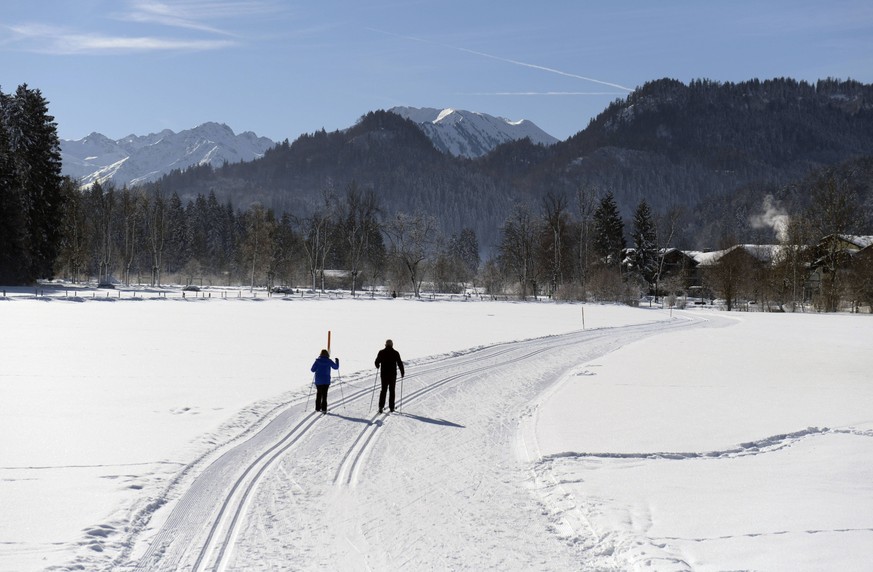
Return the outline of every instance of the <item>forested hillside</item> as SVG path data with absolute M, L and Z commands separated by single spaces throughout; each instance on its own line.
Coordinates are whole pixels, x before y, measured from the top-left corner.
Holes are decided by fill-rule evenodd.
M 497 244 L 499 228 L 518 200 L 537 208 L 548 193 L 572 198 L 580 190 L 614 194 L 622 215 L 627 219 L 643 197 L 657 214 L 679 206 L 685 214 L 681 242 L 684 247 L 708 248 L 726 231 L 741 239 L 751 231 L 746 215 L 761 208 L 763 196 L 804 177 L 810 172 L 870 154 L 873 147 L 873 86 L 847 81 L 825 80 L 812 84 L 786 79 L 725 84 L 704 80 L 688 84 L 666 79 L 647 83 L 624 99 L 615 101 L 576 136 L 548 148 L 523 141 L 502 145 L 489 155 L 477 160 L 458 159 L 438 152 L 415 124 L 386 111 L 370 112 L 346 131 L 307 133 L 290 144 L 287 140 L 268 152 L 263 159 L 219 168 L 203 167 L 169 175 L 159 182 L 162 191 L 178 193 L 185 201 L 214 190 L 219 199 L 244 209 L 255 200 L 276 211 L 307 215 L 328 190 L 340 195 L 351 182 L 377 193 L 384 211 L 423 212 L 436 215 L 446 235 L 468 227 L 475 230 L 484 251 Z
M 765 194 L 800 179 L 811 172 L 870 154 L 873 149 L 873 86 L 853 82 L 821 81 L 814 85 L 787 79 L 764 81 L 755 80 L 737 84 L 697 81 L 687 85 L 671 79 L 650 82 L 621 101 L 614 102 L 583 131 L 552 149 L 552 158 L 541 163 L 529 176 L 533 187 L 553 186 L 565 191 L 581 184 L 612 191 L 626 218 L 644 197 L 657 213 L 677 206 L 687 211 L 684 246 L 702 248 L 711 247 L 725 231 L 742 238 L 750 229 L 746 213 L 759 211 Z M 741 191 L 741 204 L 736 204 L 735 192 Z
M 506 193 L 495 188 L 494 181 L 469 162 L 439 152 L 413 122 L 390 112 L 378 111 L 369 113 L 350 129 L 329 133 L 322 131 L 301 136 L 291 144 L 287 141 L 266 152 L 262 160 L 228 165 L 216 170 L 207 166 L 171 174 L 159 182 L 162 193 L 177 193 L 184 201 L 214 191 L 220 201 L 231 200 L 235 206 L 244 209 L 255 201 L 279 213 L 288 212 L 298 216 L 308 216 L 322 204 L 326 193 L 339 199 L 353 181 L 361 189 L 374 191 L 386 216 L 399 212 L 420 212 L 436 215 L 446 232 L 457 232 L 465 228 L 473 228 L 479 236 L 494 239 L 505 214 Z

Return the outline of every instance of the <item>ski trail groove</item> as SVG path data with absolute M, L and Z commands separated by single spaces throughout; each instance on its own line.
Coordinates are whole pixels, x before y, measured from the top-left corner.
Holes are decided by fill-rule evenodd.
M 294 454 L 295 448 L 314 432 L 323 416 L 313 412 L 303 412 L 304 416 L 290 430 L 284 429 L 280 435 L 269 434 L 275 419 L 250 439 L 236 446 L 217 459 L 194 481 L 175 507 L 140 559 L 134 565 L 133 570 L 224 570 L 228 565 L 241 524 L 245 518 L 255 491 L 267 472 L 280 458 Z M 509 368 L 545 354 L 582 343 L 604 341 L 598 348 L 604 352 L 611 351 L 630 340 L 701 324 L 701 320 L 674 318 L 668 321 L 594 330 L 582 330 L 565 334 L 497 344 L 437 358 L 432 362 L 415 365 L 415 370 L 400 383 L 420 382 L 421 386 L 403 395 L 402 408 L 414 404 L 439 391 L 449 389 L 464 381 L 474 381 L 476 376 L 496 367 Z M 347 445 L 346 451 L 339 457 L 333 480 L 334 487 L 354 487 L 362 466 L 388 418 L 381 419 L 378 413 Z M 335 408 L 360 402 L 366 404 L 372 399 L 373 386 L 366 381 L 372 377 L 367 373 L 352 377 L 365 387 L 352 390 L 336 402 Z M 293 415 L 300 403 L 294 401 L 279 417 Z
M 228 548 L 233 545 L 232 541 L 236 534 L 238 524 L 252 491 L 266 469 L 279 457 L 296 444 L 299 439 L 318 421 L 320 416 L 315 413 L 310 413 L 281 441 L 272 446 L 255 460 L 236 481 L 225 499 L 194 565 L 193 570 L 200 570 L 202 565 L 208 564 L 207 556 L 216 548 L 214 544 L 216 535 L 224 528 L 223 540 L 219 543 L 215 569 L 221 569 L 217 566 L 224 561 Z
M 367 453 L 379 430 L 387 419 L 377 420 L 363 429 L 353 443 L 351 448 L 344 457 L 334 479 L 334 484 L 354 486 L 361 465 Z M 491 364 L 480 366 L 460 373 L 438 379 L 421 388 L 404 395 L 402 405 L 414 404 L 432 392 L 436 391 L 451 383 L 491 368 Z M 519 362 L 530 358 L 546 350 L 541 348 L 522 355 L 511 358 L 507 363 Z M 501 357 L 512 351 L 511 349 L 503 349 L 487 357 L 490 358 Z M 418 373 L 416 376 L 410 375 L 409 379 L 424 376 Z M 435 368 L 430 368 L 426 373 L 433 371 L 439 371 Z M 398 408 L 398 413 L 393 414 L 404 415 Z M 405 379 L 400 383 L 406 383 Z

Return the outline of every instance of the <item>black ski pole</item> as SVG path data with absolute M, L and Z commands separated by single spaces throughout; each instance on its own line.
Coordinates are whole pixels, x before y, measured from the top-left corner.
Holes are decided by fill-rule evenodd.
M 375 396 L 376 386 L 378 381 L 379 373 L 378 368 L 377 367 L 377 372 L 375 377 L 374 380 L 374 387 L 373 392 L 371 395 L 371 401 L 368 413 L 372 411 L 373 401 Z
M 400 399 L 400 401 L 398 407 L 398 411 L 402 411 L 403 391 L 403 376 L 401 376 Z

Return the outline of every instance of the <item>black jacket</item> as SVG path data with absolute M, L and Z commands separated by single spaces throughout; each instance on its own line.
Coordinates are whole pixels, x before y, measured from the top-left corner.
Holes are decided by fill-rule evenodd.
M 384 380 L 396 380 L 398 368 L 400 372 L 401 377 L 405 375 L 404 366 L 399 353 L 392 348 L 385 348 L 379 351 L 375 360 L 375 366 L 379 369 L 381 365 L 381 378 Z

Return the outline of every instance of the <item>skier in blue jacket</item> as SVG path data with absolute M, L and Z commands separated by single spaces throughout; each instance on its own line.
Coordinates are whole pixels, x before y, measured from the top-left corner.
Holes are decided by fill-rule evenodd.
M 314 374 L 314 381 L 316 388 L 315 410 L 324 414 L 327 412 L 327 395 L 331 380 L 331 369 L 339 370 L 339 358 L 331 360 L 328 350 L 322 349 L 319 356 L 312 365 L 311 370 Z

